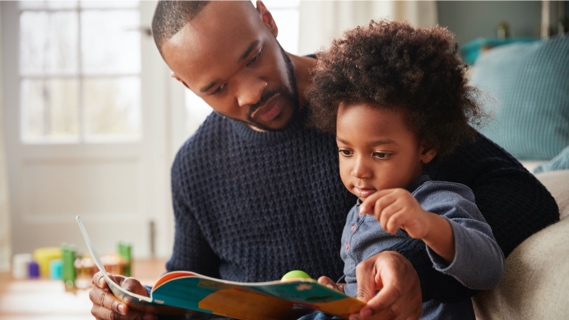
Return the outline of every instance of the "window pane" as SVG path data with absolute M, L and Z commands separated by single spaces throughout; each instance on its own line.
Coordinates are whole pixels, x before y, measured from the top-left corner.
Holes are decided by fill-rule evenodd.
M 84 81 L 84 92 L 83 99 L 85 110 L 85 115 L 86 141 L 96 141 L 116 139 L 138 139 L 140 135 L 141 120 L 140 107 L 140 79 L 137 77 L 122 77 L 115 79 L 88 79 Z
M 77 15 L 73 12 L 23 12 L 21 16 L 20 25 L 20 69 L 22 74 L 39 73 L 67 73 L 76 71 L 77 61 Z
M 78 138 L 78 99 L 77 94 L 78 90 L 76 81 L 65 79 L 51 79 L 49 80 L 23 80 L 21 86 L 21 111 L 22 109 L 23 140 L 27 142 L 55 142 L 76 141 Z
M 82 14 L 82 31 L 81 50 L 83 58 L 84 73 L 98 73 L 115 74 L 124 72 L 129 73 L 138 73 L 140 70 L 140 44 L 141 36 L 139 30 L 140 23 L 138 12 L 133 10 L 115 10 L 111 11 L 84 11 Z
M 97 0 L 60 0 L 54 1 L 23 1 L 19 4 L 22 11 L 20 17 L 20 72 L 22 76 L 21 87 L 22 137 L 25 142 L 41 142 L 120 141 L 137 139 L 141 136 L 140 73 L 141 69 L 140 44 L 141 39 L 138 0 L 101 1 Z
M 54 9 L 77 8 L 77 0 L 65 0 L 49 1 L 43 0 L 45 1 L 38 1 L 20 0 L 19 4 L 20 8 L 25 9 Z
M 139 4 L 139 0 L 122 0 L 118 1 L 114 0 L 110 1 L 111 0 L 81 0 L 81 7 L 84 8 L 136 8 Z

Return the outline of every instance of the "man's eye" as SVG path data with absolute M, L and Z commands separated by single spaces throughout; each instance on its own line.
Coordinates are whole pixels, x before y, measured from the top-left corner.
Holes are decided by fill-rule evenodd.
M 224 84 L 218 87 L 213 91 L 209 94 L 211 95 L 215 95 L 221 92 L 222 92 L 226 85 L 227 84 Z
M 260 52 L 252 58 L 247 64 L 247 66 L 249 66 L 253 64 L 258 61 L 261 53 Z
M 349 150 L 343 149 L 339 149 L 338 151 L 340 155 L 345 156 L 343 157 L 348 157 L 352 155 L 353 153 Z
M 388 159 L 392 154 L 393 153 L 381 152 L 375 152 L 371 155 L 375 158 L 383 160 Z

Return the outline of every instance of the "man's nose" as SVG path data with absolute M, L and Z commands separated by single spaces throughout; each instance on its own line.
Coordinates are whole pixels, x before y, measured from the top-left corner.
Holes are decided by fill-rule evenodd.
M 260 100 L 266 87 L 267 87 L 267 83 L 265 80 L 250 76 L 244 76 L 239 79 L 237 95 L 237 102 L 240 107 L 247 107 L 258 103 Z

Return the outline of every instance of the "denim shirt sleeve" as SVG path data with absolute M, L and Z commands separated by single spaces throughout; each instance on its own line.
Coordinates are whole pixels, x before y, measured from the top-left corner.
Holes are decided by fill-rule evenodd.
M 504 256 L 493 235 L 490 227 L 485 220 L 474 202 L 474 196 L 469 188 L 460 184 L 435 181 L 430 181 L 416 191 L 416 197 L 421 198 L 428 192 L 429 196 L 420 201 L 424 209 L 430 212 L 436 213 L 448 219 L 452 228 L 455 244 L 455 256 L 453 261 L 449 264 L 427 246 L 427 251 L 435 269 L 445 274 L 452 276 L 468 288 L 476 290 L 487 290 L 496 286 L 503 276 L 505 265 Z

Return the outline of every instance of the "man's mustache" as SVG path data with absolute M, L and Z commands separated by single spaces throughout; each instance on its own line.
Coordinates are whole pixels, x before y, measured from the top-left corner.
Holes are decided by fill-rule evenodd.
M 259 108 L 265 105 L 268 100 L 280 91 L 277 90 L 267 90 L 263 92 L 261 97 L 259 101 L 256 103 L 250 106 L 248 114 L 249 117 Z

